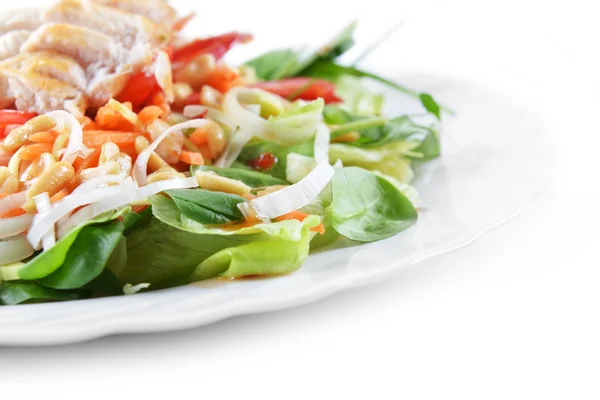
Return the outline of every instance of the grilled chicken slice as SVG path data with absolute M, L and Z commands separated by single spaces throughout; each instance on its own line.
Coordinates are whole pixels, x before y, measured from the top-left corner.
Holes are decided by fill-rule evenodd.
M 83 92 L 88 87 L 88 81 L 85 75 L 85 72 L 77 62 L 70 57 L 54 52 L 38 52 L 36 53 L 22 53 L 7 60 L 0 62 L 0 70 L 7 68 L 16 69 L 25 72 L 33 72 L 55 79 L 63 81 Z
M 160 46 L 168 40 L 170 34 L 168 29 L 163 25 L 155 23 L 142 15 L 134 14 L 110 7 L 81 0 L 62 0 L 47 8 L 42 14 L 42 20 L 47 23 L 60 23 L 71 24 L 95 30 L 111 37 L 128 48 L 134 47 L 137 43 L 146 42 L 154 46 Z
M 82 115 L 87 105 L 85 100 L 80 90 L 69 84 L 63 81 L 45 76 L 36 72 L 24 71 L 8 68 L 0 69 L 0 86 L 3 90 L 3 102 L 9 104 L 14 103 L 17 109 L 22 111 L 42 113 L 52 110 L 65 109 L 77 115 Z
M 25 41 L 30 37 L 31 31 L 27 30 L 14 30 L 1 35 L 0 36 L 0 60 L 2 60 L 13 56 L 19 54 L 20 48 Z
M 107 6 L 120 9 L 131 13 L 145 16 L 154 22 L 166 26 L 170 31 L 177 20 L 177 13 L 175 9 L 169 5 L 166 0 L 92 0 L 93 2 Z
M 37 8 L 26 8 L 22 9 L 19 9 L 3 11 L 0 15 L 0 34 L 5 34 L 5 33 L 17 30 L 27 30 L 32 31 L 39 27 L 42 23 L 40 10 Z

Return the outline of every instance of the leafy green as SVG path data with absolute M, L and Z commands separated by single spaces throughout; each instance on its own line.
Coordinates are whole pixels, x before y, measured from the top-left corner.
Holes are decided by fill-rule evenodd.
M 268 186 L 279 185 L 286 185 L 289 183 L 282 179 L 277 178 L 270 175 L 251 170 L 236 168 L 223 168 L 207 166 L 194 166 L 190 169 L 193 175 L 197 170 L 206 171 L 212 171 L 223 177 L 242 181 L 247 185 L 254 189 Z
M 243 220 L 243 216 L 241 212 L 237 207 L 238 203 L 246 202 L 246 199 L 236 195 L 221 192 L 217 192 L 201 189 L 178 189 L 165 191 L 172 198 L 182 214 L 191 219 L 202 224 L 213 225 L 224 224 Z
M 337 171 L 331 183 L 332 201 L 326 212 L 327 217 L 336 231 L 348 239 L 363 242 L 369 242 L 383 239 L 392 236 L 413 225 L 417 219 L 417 212 L 409 200 L 391 183 L 385 179 L 360 168 L 348 167 Z
M 293 75 L 299 66 L 298 55 L 293 49 L 281 49 L 279 50 L 270 51 L 247 62 L 246 65 L 253 67 L 256 73 L 256 76 L 264 80 L 276 80 Z
M 398 141 L 386 144 L 376 148 L 362 148 L 347 144 L 332 144 L 329 149 L 329 158 L 331 163 L 341 160 L 343 165 L 360 167 L 372 171 L 378 171 L 384 174 L 389 175 L 404 183 L 408 183 L 413 179 L 414 175 L 411 165 L 411 159 L 407 157 L 407 154 L 413 154 L 413 150 L 420 144 L 406 141 Z
M 90 282 L 84 286 L 85 289 L 89 289 L 95 292 L 107 295 L 119 295 L 123 294 L 122 285 L 114 274 L 109 269 L 105 268 L 100 275 Z
M 272 142 L 266 141 L 255 141 L 245 146 L 237 160 L 246 164 L 258 158 L 261 154 L 270 153 L 274 155 L 277 160 L 272 168 L 262 171 L 265 173 L 280 179 L 286 179 L 287 157 L 289 153 L 294 153 L 312 157 L 314 153 L 314 141 L 311 140 L 294 146 L 280 146 Z
M 74 229 L 59 241 L 50 249 L 39 254 L 27 263 L 19 273 L 22 280 L 33 280 L 40 279 L 51 274 L 63 265 L 68 252 L 82 229 L 86 226 L 93 224 L 103 223 L 117 218 L 127 212 L 127 208 L 113 212 L 109 212 L 90 220 Z
M 375 94 L 363 86 L 363 79 L 349 75 L 343 75 L 336 79 L 335 91 L 337 96 L 341 98 L 343 102 L 340 107 L 357 116 L 374 116 L 381 115 L 384 102 L 384 96 L 380 94 Z
M 320 218 L 311 215 L 302 222 L 302 232 L 299 240 L 289 240 L 277 238 L 254 242 L 222 250 L 205 260 L 197 267 L 192 276 L 191 280 L 202 280 L 217 277 L 235 277 L 273 275 L 289 273 L 298 269 L 308 256 L 310 248 L 309 244 L 313 235 L 309 229 L 320 224 Z
M 422 104 L 428 112 L 429 112 L 436 116 L 438 120 L 441 120 L 441 110 L 439 105 L 433 98 L 430 94 L 426 93 L 421 93 L 420 96 L 420 100 Z
M 26 303 L 30 303 L 48 301 L 58 301 L 75 300 L 89 297 L 92 291 L 86 290 L 56 290 L 42 286 L 34 282 L 14 281 L 0 283 L 0 305 L 14 305 Z
M 69 249 L 62 265 L 55 272 L 37 281 L 44 286 L 56 289 L 74 289 L 82 287 L 93 280 L 101 274 L 111 255 L 122 237 L 124 229 L 124 224 L 120 221 L 116 221 L 100 225 L 91 225 L 83 228 Z
M 317 51 L 310 54 L 301 60 L 300 53 L 292 49 L 281 49 L 270 51 L 247 62 L 246 65 L 253 67 L 257 77 L 263 80 L 276 80 L 294 76 L 298 76 L 314 62 L 321 59 L 328 60 L 334 59 L 349 49 L 354 44 L 353 35 L 356 25 L 355 21 L 346 27 L 339 33 L 325 46 Z
M 163 196 L 156 195 L 150 198 L 155 217 L 141 221 L 127 237 L 128 255 L 127 265 L 119 277 L 121 281 L 133 284 L 144 283 L 152 283 L 151 289 L 155 289 L 188 283 L 193 272 L 204 260 L 221 250 L 249 243 L 274 239 L 297 241 L 302 237 L 303 224 L 298 221 L 292 220 L 235 229 L 229 229 L 203 225 L 183 215 L 173 200 Z

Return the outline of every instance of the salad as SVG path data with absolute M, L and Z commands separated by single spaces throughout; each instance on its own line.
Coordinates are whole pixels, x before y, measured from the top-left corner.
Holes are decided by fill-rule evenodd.
M 300 268 L 311 252 L 344 240 L 367 243 L 388 238 L 412 226 L 417 220 L 418 193 L 411 185 L 414 164 L 439 157 L 440 107 L 429 94 L 416 92 L 376 75 L 335 61 L 353 45 L 353 23 L 318 51 L 307 55 L 292 49 L 274 50 L 234 67 L 222 59 L 232 48 L 252 40 L 250 34 L 235 32 L 189 40 L 181 32 L 194 15 L 181 17 L 164 1 L 99 0 L 93 1 L 62 0 L 48 7 L 11 11 L 0 16 L 0 306 L 120 295 L 167 288 L 207 279 L 230 279 L 288 274 Z M 382 115 L 384 96 L 365 87 L 370 80 L 421 101 L 423 114 Z M 105 24 L 109 18 L 120 23 Z

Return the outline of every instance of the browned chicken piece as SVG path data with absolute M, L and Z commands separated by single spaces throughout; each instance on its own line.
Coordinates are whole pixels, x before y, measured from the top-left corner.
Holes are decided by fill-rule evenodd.
M 34 30 L 42 24 L 40 12 L 39 8 L 28 8 L 24 9 L 19 9 L 3 11 L 0 15 L 0 34 L 5 34 L 5 33 L 17 30 L 27 30 L 31 31 Z
M 64 109 L 76 115 L 82 115 L 87 105 L 81 91 L 66 82 L 45 76 L 36 72 L 21 71 L 9 68 L 0 69 L 0 86 L 3 90 L 3 102 L 11 104 L 14 103 L 18 110 L 37 113 L 60 109 Z
M 139 42 L 149 43 L 154 46 L 160 46 L 169 40 L 170 32 L 164 25 L 155 23 L 142 15 L 134 14 L 110 7 L 81 0 L 63 0 L 47 8 L 42 14 L 42 20 L 47 23 L 63 23 L 77 25 L 103 33 L 113 38 L 128 48 L 132 48 Z
M 166 0 L 92 0 L 93 2 L 120 9 L 132 13 L 142 15 L 148 18 L 158 24 L 165 25 L 170 30 L 177 20 L 177 13 L 175 9 L 169 5 Z
M 21 45 L 27 40 L 31 33 L 31 31 L 27 30 L 14 30 L 0 35 L 0 60 L 2 60 L 13 56 L 19 54 Z
M 54 52 L 38 52 L 36 53 L 22 53 L 9 59 L 0 62 L 0 70 L 7 68 L 16 69 L 23 72 L 32 72 L 65 82 L 83 92 L 88 87 L 88 81 L 82 67 L 70 57 Z

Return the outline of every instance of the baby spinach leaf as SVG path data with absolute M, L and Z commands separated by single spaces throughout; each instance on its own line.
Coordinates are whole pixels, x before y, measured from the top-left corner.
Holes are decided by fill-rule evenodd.
M 84 288 L 92 290 L 95 292 L 107 295 L 119 295 L 123 294 L 122 285 L 114 274 L 109 269 L 105 268 L 100 275 L 84 286 Z
M 191 171 L 193 175 L 197 170 L 206 171 L 212 171 L 224 177 L 241 181 L 252 188 L 256 188 L 277 185 L 287 185 L 290 183 L 284 180 L 274 177 L 270 175 L 251 170 L 236 168 L 222 168 L 207 166 L 201 166 L 197 167 L 192 167 Z
M 75 300 L 89 297 L 92 291 L 86 290 L 56 290 L 42 286 L 34 282 L 16 281 L 11 281 L 0 284 L 0 305 L 14 305 L 26 303 L 31 303 L 49 301 L 58 301 Z
M 51 249 L 42 252 L 28 262 L 19 272 L 20 278 L 24 280 L 33 280 L 40 279 L 54 272 L 63 265 L 68 252 L 82 229 L 86 226 L 93 224 L 103 223 L 115 219 L 129 211 L 126 209 L 116 211 L 107 213 L 88 221 L 74 229 L 61 239 Z
M 326 211 L 327 217 L 336 231 L 348 239 L 363 242 L 369 242 L 384 239 L 394 235 L 413 225 L 417 219 L 417 212 L 409 200 L 391 183 L 387 180 L 363 169 L 355 167 L 347 167 L 337 171 L 331 183 L 332 201 Z
M 82 287 L 93 280 L 101 274 L 111 255 L 122 237 L 124 229 L 124 224 L 120 221 L 115 221 L 101 225 L 93 225 L 87 226 L 82 229 L 70 248 L 61 267 L 51 274 L 38 281 L 42 285 L 56 289 L 73 289 Z
M 257 77 L 263 80 L 276 80 L 291 76 L 298 68 L 299 64 L 297 52 L 291 49 L 281 49 L 270 51 L 247 62 L 246 65 L 253 67 L 255 70 Z
M 441 120 L 441 110 L 439 105 L 433 98 L 430 94 L 426 93 L 421 93 L 420 95 L 420 99 L 422 104 L 428 112 L 429 112 L 436 116 L 438 120 Z
M 247 200 L 237 195 L 219 192 L 214 192 L 202 189 L 178 189 L 165 191 L 171 197 L 183 215 L 202 224 L 213 225 L 224 224 L 242 220 L 243 216 L 241 212 L 237 207 L 238 204 Z

